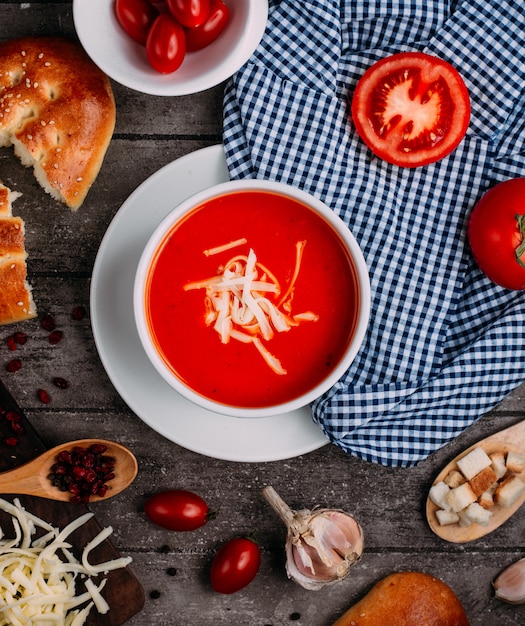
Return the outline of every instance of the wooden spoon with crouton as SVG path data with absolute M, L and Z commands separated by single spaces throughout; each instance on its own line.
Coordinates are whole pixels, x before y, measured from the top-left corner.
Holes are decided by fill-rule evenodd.
M 430 490 L 426 505 L 427 520 L 433 532 L 446 541 L 458 543 L 473 541 L 490 533 L 507 521 L 521 506 L 525 501 L 525 420 L 513 426 L 485 438 L 464 451 L 442 469 L 436 477 Z

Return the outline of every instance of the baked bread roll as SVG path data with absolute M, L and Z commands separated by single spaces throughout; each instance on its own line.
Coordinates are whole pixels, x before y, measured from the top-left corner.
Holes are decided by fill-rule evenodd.
M 419 572 L 403 572 L 391 574 L 377 583 L 369 593 L 340 617 L 332 626 L 469 626 L 468 618 L 459 600 L 452 590 L 443 582 L 427 574 Z
M 116 115 L 114 98 L 109 79 L 90 59 L 77 43 L 58 37 L 30 37 L 0 42 L 0 146 L 14 146 L 15 153 L 25 166 L 32 166 L 37 180 L 50 195 L 75 210 L 79 208 L 97 176 L 113 133 Z
M 0 325 L 8 324 L 30 319 L 36 316 L 36 308 L 32 298 L 31 289 L 27 281 L 26 255 L 24 240 L 24 223 L 22 219 L 12 215 L 12 202 L 20 195 L 13 192 L 0 183 Z

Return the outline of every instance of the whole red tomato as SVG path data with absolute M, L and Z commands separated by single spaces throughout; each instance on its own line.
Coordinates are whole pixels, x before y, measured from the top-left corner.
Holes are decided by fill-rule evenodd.
M 468 91 L 460 75 L 449 63 L 430 55 L 417 52 L 407 52 L 392 55 L 377 62 L 367 70 L 357 84 L 352 101 L 352 118 L 356 129 L 361 138 L 375 154 L 387 162 L 404 167 L 418 167 L 440 160 L 456 148 L 465 135 L 470 119 L 470 101 Z
M 156 493 L 147 500 L 144 509 L 146 514 L 152 522 L 166 529 L 176 531 L 190 531 L 195 530 L 205 525 L 215 515 L 209 512 L 209 508 L 204 499 L 192 492 L 184 490 L 167 490 Z
M 115 14 L 120 25 L 126 33 L 129 36 L 138 43 L 145 46 L 149 30 L 156 18 L 159 14 L 157 9 L 151 3 L 146 0 L 116 0 L 115 5 Z
M 499 183 L 485 193 L 474 208 L 470 216 L 468 226 L 468 238 L 473 255 L 481 270 L 494 282 L 508 289 L 519 290 L 525 289 L 525 178 L 516 178 Z
M 210 578 L 213 589 L 217 592 L 224 594 L 235 593 L 249 584 L 255 577 L 259 569 L 261 560 L 260 550 L 257 544 L 250 538 L 240 537 L 229 541 L 222 546 L 216 554 L 212 562 L 210 573 Z
M 229 20 L 230 16 L 229 10 L 222 0 L 210 0 L 210 6 L 209 15 L 206 21 L 197 27 L 185 29 L 187 51 L 194 51 L 199 50 L 207 46 L 217 39 L 225 28 Z
M 169 10 L 172 14 L 183 26 L 190 27 L 198 26 L 204 23 L 208 17 L 210 8 L 210 0 L 167 0 L 167 5 Z
M 165 14 L 160 14 L 155 20 L 149 31 L 146 43 L 146 50 L 148 61 L 153 68 L 160 73 L 167 74 L 171 73 L 177 70 L 183 62 L 186 51 L 185 37 L 183 28 L 171 15 Z

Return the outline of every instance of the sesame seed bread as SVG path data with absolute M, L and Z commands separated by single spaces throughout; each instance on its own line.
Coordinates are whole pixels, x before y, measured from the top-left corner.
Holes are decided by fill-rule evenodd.
M 99 172 L 114 129 L 116 115 L 114 98 L 109 79 L 90 59 L 78 43 L 59 37 L 30 37 L 0 42 L 0 147 L 13 145 L 15 153 L 25 166 L 32 166 L 36 178 L 45 191 L 74 210 L 80 207 Z
M 26 253 L 24 242 L 24 223 L 21 218 L 12 215 L 12 203 L 19 195 L 9 189 L 0 183 L 0 325 L 15 323 L 36 317 L 36 308 L 32 298 L 31 289 L 27 281 Z
M 332 626 L 469 626 L 469 621 L 465 611 L 458 598 L 449 586 L 437 578 L 422 572 L 401 572 L 392 574 L 381 580 L 359 601 L 344 613 Z

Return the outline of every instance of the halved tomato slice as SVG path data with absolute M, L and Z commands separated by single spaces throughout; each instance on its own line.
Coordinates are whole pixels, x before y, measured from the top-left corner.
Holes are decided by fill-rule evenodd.
M 352 103 L 352 118 L 357 131 L 361 138 L 376 155 L 390 163 L 405 167 L 418 167 L 440 160 L 454 150 L 464 137 L 470 121 L 470 101 L 467 87 L 456 69 L 447 62 L 427 54 L 416 52 L 397 53 L 379 61 L 367 70 L 357 84 Z

